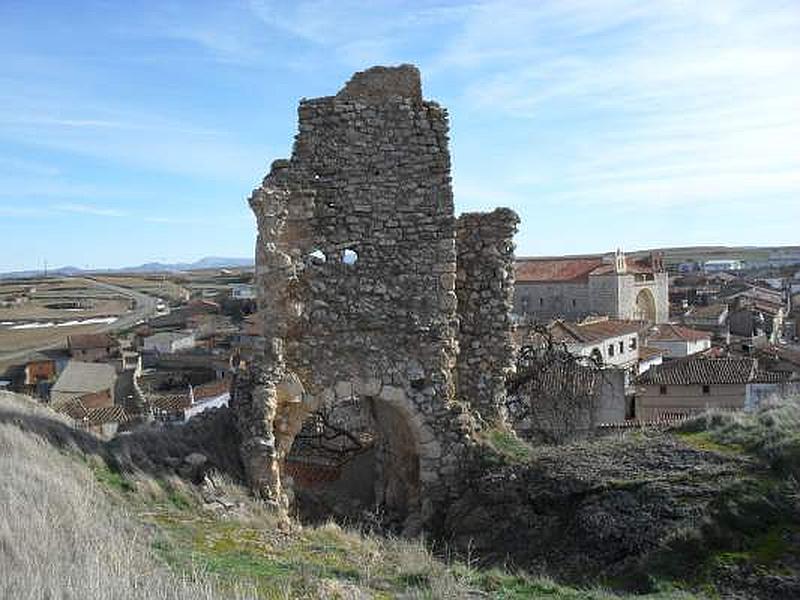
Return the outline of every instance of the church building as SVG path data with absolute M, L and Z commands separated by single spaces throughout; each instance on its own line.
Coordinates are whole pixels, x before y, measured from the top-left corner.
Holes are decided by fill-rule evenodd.
M 517 259 L 515 269 L 516 283 L 513 309 L 518 316 L 545 323 L 556 318 L 577 321 L 591 315 L 605 315 L 613 319 L 646 321 L 652 323 L 666 323 L 669 317 L 668 278 L 660 255 L 652 254 L 645 258 L 627 258 L 621 250 L 612 255 L 600 255 Z

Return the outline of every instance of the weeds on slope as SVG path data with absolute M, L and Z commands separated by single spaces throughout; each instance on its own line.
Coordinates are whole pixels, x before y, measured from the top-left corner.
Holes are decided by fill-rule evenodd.
M 153 558 L 143 531 L 125 511 L 112 505 L 88 467 L 59 452 L 41 438 L 10 425 L 0 423 L 0 471 L 2 478 L 0 489 L 0 597 L 21 600 L 47 598 L 111 600 L 115 599 L 144 598 L 162 600 L 200 600 L 218 598 L 214 580 L 197 569 L 183 569 L 180 574 L 171 573 Z M 228 597 L 245 598 L 248 590 L 233 586 Z
M 301 527 L 294 521 L 280 519 L 224 477 L 213 477 L 216 500 L 201 489 L 176 478 L 153 477 L 140 472 L 120 471 L 104 450 L 81 432 L 71 432 L 40 408 L 24 405 L 16 417 L 0 425 L 0 597 L 27 600 L 46 598 L 115 600 L 125 598 L 183 599 L 396 598 L 442 600 L 467 598 L 597 600 L 616 600 L 619 596 L 600 590 L 580 590 L 561 586 L 550 580 L 496 570 L 482 570 L 462 562 L 442 560 L 429 551 L 424 541 L 382 537 L 329 523 L 319 527 Z M 690 598 L 670 590 L 647 599 Z M 1 409 L 16 410 L 13 403 L 0 394 Z

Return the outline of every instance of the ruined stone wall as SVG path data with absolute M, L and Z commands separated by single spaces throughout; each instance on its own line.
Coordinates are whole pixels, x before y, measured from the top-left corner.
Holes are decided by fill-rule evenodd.
M 356 396 L 390 406 L 409 425 L 416 448 L 420 490 L 403 490 L 408 498 L 420 498 L 409 514 L 427 522 L 455 490 L 460 462 L 471 442 L 472 418 L 455 399 L 455 380 L 457 320 L 455 228 L 446 111 L 433 102 L 422 101 L 418 70 L 410 65 L 397 68 L 376 68 L 357 74 L 336 96 L 302 101 L 299 108 L 299 129 L 291 160 L 274 162 L 270 173 L 249 200 L 259 223 L 256 282 L 264 326 L 264 349 L 238 378 L 234 403 L 243 437 L 242 455 L 252 484 L 265 497 L 281 503 L 280 465 L 306 412 L 323 403 Z
M 511 314 L 514 294 L 514 250 L 513 239 L 519 220 L 517 214 L 508 209 L 497 209 L 490 213 L 469 213 L 461 215 L 457 222 L 457 266 L 456 293 L 458 300 L 459 329 L 458 390 L 459 398 L 466 400 L 490 424 L 503 418 L 506 376 L 513 370 L 514 360 Z

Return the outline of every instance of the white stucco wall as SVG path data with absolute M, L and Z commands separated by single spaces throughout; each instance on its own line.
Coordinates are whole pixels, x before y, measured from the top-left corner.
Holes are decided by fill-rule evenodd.
M 659 340 L 649 340 L 648 345 L 665 351 L 668 358 L 679 358 L 689 356 L 708 349 L 712 346 L 710 339 L 703 339 L 701 340 L 688 341 L 680 340 L 671 341 Z

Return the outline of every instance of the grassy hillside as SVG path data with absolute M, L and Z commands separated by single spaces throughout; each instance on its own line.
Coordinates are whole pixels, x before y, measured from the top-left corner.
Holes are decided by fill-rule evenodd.
M 342 528 L 332 523 L 319 527 L 303 527 L 291 520 L 281 521 L 223 476 L 214 476 L 200 487 L 173 477 L 158 478 L 142 471 L 119 471 L 109 466 L 103 445 L 89 441 L 84 433 L 68 429 L 55 415 L 8 394 L 0 394 L 0 472 L 4 473 L 0 494 L 0 597 L 25 599 L 52 598 L 155 598 L 159 599 L 262 598 L 462 598 L 608 600 L 620 597 L 600 590 L 578 590 L 561 586 L 551 581 L 495 569 L 481 570 L 469 561 L 447 560 L 446 548 L 434 555 L 422 541 L 394 539 Z M 666 591 L 647 598 L 690 597 Z
M 277 518 L 226 476 L 215 474 L 195 486 L 160 465 L 203 446 L 210 457 L 230 451 L 223 431 L 203 436 L 187 428 L 172 434 L 133 435 L 105 444 L 70 427 L 54 415 L 21 399 L 0 393 L 0 597 L 5 598 L 431 598 L 460 598 L 609 600 L 627 597 L 597 588 L 599 580 L 616 587 L 615 577 L 587 578 L 579 589 L 510 570 L 480 567 L 488 555 L 450 552 L 446 544 L 389 538 L 329 523 L 316 528 Z M 603 440 L 560 448 L 532 449 L 505 434 L 489 437 L 495 452 L 492 487 L 508 471 L 520 485 L 524 471 L 535 485 L 520 507 L 504 506 L 492 529 L 513 531 L 531 549 L 551 542 L 526 533 L 528 510 L 543 502 L 573 519 L 552 540 L 575 538 L 582 543 L 572 550 L 566 540 L 537 552 L 573 552 L 571 561 L 589 566 L 594 545 L 611 553 L 624 537 L 614 531 L 635 516 L 637 544 L 653 531 L 670 531 L 656 547 L 630 564 L 649 581 L 641 598 L 791 598 L 797 588 L 800 506 L 798 483 L 800 408 L 790 405 L 753 416 L 714 416 L 693 421 L 674 434 L 635 433 L 620 440 Z M 690 519 L 676 521 L 675 507 L 661 501 L 675 497 Z M 650 513 L 635 515 L 640 499 L 648 498 Z M 592 527 L 587 536 L 580 523 Z M 702 505 L 692 498 L 705 495 Z

